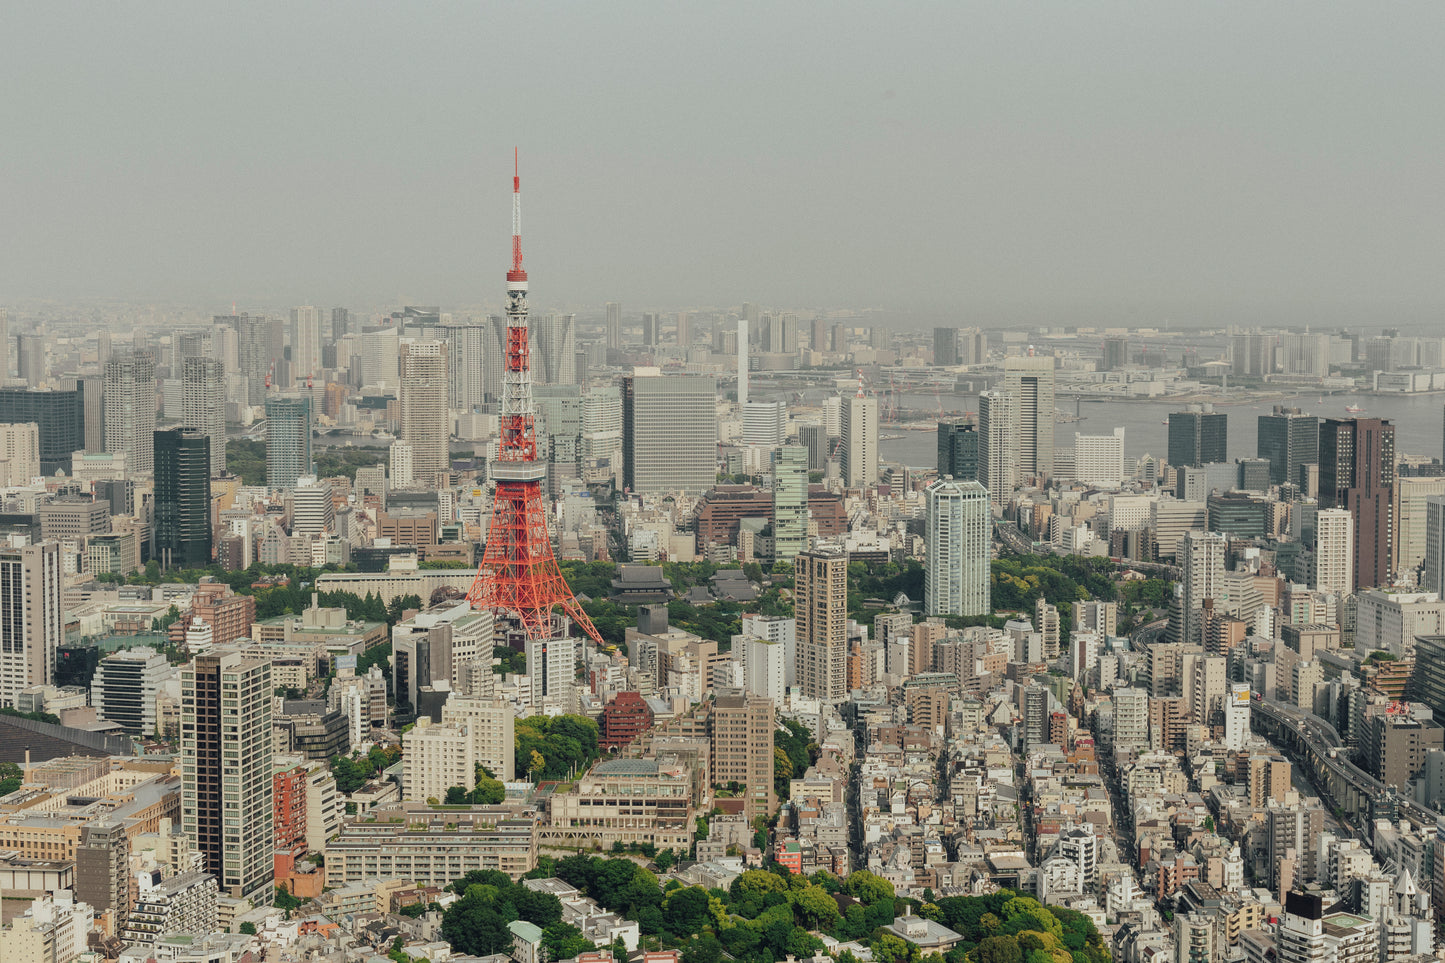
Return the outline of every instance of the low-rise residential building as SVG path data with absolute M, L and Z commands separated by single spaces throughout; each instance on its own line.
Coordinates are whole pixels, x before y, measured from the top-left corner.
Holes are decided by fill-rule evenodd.
M 437 809 L 424 804 L 404 803 L 376 809 L 365 819 L 345 823 L 324 848 L 327 886 L 339 886 L 374 877 L 401 877 L 420 885 L 447 885 L 472 870 L 498 870 L 518 879 L 537 865 L 537 820 L 505 809 L 482 807 Z

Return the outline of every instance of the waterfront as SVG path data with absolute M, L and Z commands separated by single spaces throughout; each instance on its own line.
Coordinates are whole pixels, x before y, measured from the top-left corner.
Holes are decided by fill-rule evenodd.
M 1323 417 L 1353 417 L 1344 409 L 1351 405 L 1365 409 L 1356 416 L 1385 418 L 1396 426 L 1398 455 L 1438 459 L 1442 452 L 1442 427 L 1445 423 L 1445 397 L 1433 394 L 1395 395 L 1340 394 L 1321 397 L 1306 395 L 1286 404 L 1296 404 L 1305 412 Z M 1077 401 L 1078 421 L 1056 423 L 1056 448 L 1072 448 L 1074 434 L 1108 434 L 1117 426 L 1125 429 L 1125 454 L 1133 459 L 1147 453 L 1163 459 L 1167 446 L 1167 414 L 1185 406 L 1161 400 L 1149 401 L 1085 400 Z M 897 426 L 883 425 L 880 452 L 882 460 L 914 467 L 933 467 L 936 462 L 936 437 L 933 431 L 899 431 Z M 1257 417 L 1271 412 L 1275 402 L 1216 405 L 1216 410 L 1228 414 L 1229 459 L 1256 456 Z M 977 395 L 945 394 L 936 399 L 933 394 L 907 394 L 902 397 L 904 406 L 926 410 L 941 405 L 947 411 L 977 411 Z M 1066 396 L 1055 400 L 1060 411 L 1072 416 L 1076 409 L 1076 399 Z

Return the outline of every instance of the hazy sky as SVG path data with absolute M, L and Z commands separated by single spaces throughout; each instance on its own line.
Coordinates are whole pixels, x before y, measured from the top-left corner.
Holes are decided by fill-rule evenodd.
M 970 322 L 1386 323 L 1442 317 L 1445 183 L 1445 5 L 1437 3 L 950 3 L 928 4 L 68 3 L 10 1 L 0 15 L 0 305 L 32 298 L 113 297 L 261 307 L 438 303 L 453 309 L 499 302 L 509 255 L 511 146 L 522 148 L 525 246 L 535 306 L 586 308 L 619 298 L 627 311 L 756 301 L 779 306 L 879 307 Z

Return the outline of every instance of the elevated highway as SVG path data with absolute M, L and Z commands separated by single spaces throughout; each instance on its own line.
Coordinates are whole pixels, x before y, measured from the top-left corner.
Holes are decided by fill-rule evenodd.
M 1445 819 L 1438 811 L 1419 805 L 1362 769 L 1351 760 L 1343 739 L 1327 720 L 1288 704 L 1267 698 L 1252 702 L 1251 725 L 1253 730 L 1264 736 L 1286 753 L 1294 764 L 1302 768 L 1328 804 L 1344 814 L 1344 819 L 1365 837 L 1370 839 L 1373 820 L 1380 818 L 1397 819 L 1402 809 L 1414 810 L 1415 817 L 1437 822 Z

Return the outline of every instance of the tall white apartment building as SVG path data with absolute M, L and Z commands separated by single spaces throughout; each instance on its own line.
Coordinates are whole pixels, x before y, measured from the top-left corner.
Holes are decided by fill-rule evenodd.
M 302 306 L 291 309 L 291 373 L 297 384 L 304 384 L 308 378 L 314 378 L 322 373 L 321 354 L 321 310 L 314 306 Z
M 593 386 L 584 392 L 581 402 L 581 457 L 585 468 L 606 460 L 614 476 L 620 477 L 622 457 L 622 396 L 618 385 Z
M 877 398 L 858 394 L 843 399 L 841 413 L 841 467 L 844 484 L 852 489 L 876 486 L 878 479 L 879 410 Z
M 1316 545 L 1313 557 L 1313 588 L 1319 592 L 1348 593 L 1353 589 L 1354 520 L 1351 511 L 1344 509 L 1321 509 L 1316 514 Z
M 841 397 L 834 396 L 825 398 L 822 403 L 823 421 L 826 433 L 829 437 L 840 438 L 842 433 L 842 409 L 843 401 Z
M 205 434 L 210 440 L 211 477 L 224 476 L 226 467 L 225 370 L 221 361 L 208 357 L 187 357 L 183 360 L 182 377 L 182 427 Z
M 402 489 L 412 487 L 416 482 L 415 459 L 413 446 L 408 441 L 396 440 L 390 447 L 390 475 L 388 481 L 388 489 Z
M 788 651 L 789 647 L 782 641 L 751 637 L 743 635 L 741 645 L 745 689 L 751 695 L 772 699 L 780 705 L 786 695 Z
M 754 638 L 762 639 L 782 644 L 784 652 L 784 686 L 790 686 L 797 684 L 796 664 L 797 658 L 797 646 L 796 621 L 792 618 L 781 616 L 743 615 L 741 621 L 742 634 L 737 639 Z
M 446 345 L 440 340 L 408 340 L 401 341 L 400 408 L 400 439 L 411 445 L 415 480 L 429 488 L 443 487 L 450 475 L 450 456 L 449 451 L 450 421 L 448 403 L 449 382 Z
M 978 461 L 978 479 L 986 488 L 992 501 L 1002 503 L 1008 499 L 1019 481 L 1018 410 L 1015 396 L 1008 392 L 992 390 L 980 393 L 978 419 L 979 446 Z
M 957 481 L 949 477 L 933 482 L 925 492 L 925 532 L 926 554 L 925 577 L 925 611 L 927 615 L 977 615 L 990 613 L 990 561 L 992 525 L 988 491 L 976 481 Z
M 1179 560 L 1184 572 L 1181 582 L 1182 598 L 1182 622 L 1175 640 L 1197 645 L 1202 639 L 1202 611 L 1205 599 L 1221 599 L 1224 588 L 1226 537 L 1218 532 L 1191 531 L 1182 536 Z
M 104 407 L 104 443 L 106 451 L 125 455 L 128 470 L 135 476 L 148 474 L 152 472 L 154 436 L 156 418 L 156 383 L 154 358 L 149 352 L 137 351 L 125 356 L 112 358 L 104 367 L 103 389 Z
M 577 639 L 568 637 L 555 638 L 528 639 L 525 647 L 526 661 L 530 685 L 531 711 L 536 714 L 551 706 L 565 712 L 575 712 L 576 692 Z
M 1006 358 L 1004 366 L 1004 388 L 1017 398 L 1019 469 L 1022 476 L 1038 478 L 1052 473 L 1055 437 L 1054 374 L 1055 362 L 1052 356 L 1031 356 Z
M 1115 747 L 1130 747 L 1143 749 L 1149 747 L 1149 728 L 1148 693 L 1145 689 L 1129 687 L 1125 688 L 1116 688 L 1113 692 L 1114 726 L 1113 743 Z

